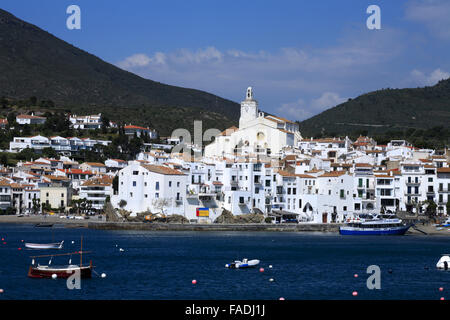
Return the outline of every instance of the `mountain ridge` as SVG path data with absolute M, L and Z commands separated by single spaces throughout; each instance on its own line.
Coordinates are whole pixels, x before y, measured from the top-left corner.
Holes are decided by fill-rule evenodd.
M 129 107 L 133 109 L 145 107 L 166 108 L 169 114 L 172 107 L 201 109 L 208 113 L 223 114 L 225 122 L 235 122 L 239 116 L 239 104 L 204 91 L 174 86 L 143 78 L 107 62 L 54 36 L 48 32 L 34 25 L 20 19 L 0 8 L 0 96 L 16 99 L 26 99 L 32 96 L 42 99 L 51 100 L 59 107 L 73 108 L 76 113 L 78 107 Z

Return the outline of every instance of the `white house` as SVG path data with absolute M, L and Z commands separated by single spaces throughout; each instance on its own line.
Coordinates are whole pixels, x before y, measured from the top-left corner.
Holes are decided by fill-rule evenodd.
M 127 203 L 122 208 L 131 211 L 134 216 L 140 212 L 150 211 L 153 213 L 176 214 L 185 215 L 184 204 L 186 193 L 187 176 L 180 171 L 165 166 L 153 164 L 141 164 L 137 162 L 133 162 L 123 169 L 119 171 L 118 175 L 119 179 L 118 194 L 113 196 L 112 200 L 112 204 L 118 208 L 123 200 Z

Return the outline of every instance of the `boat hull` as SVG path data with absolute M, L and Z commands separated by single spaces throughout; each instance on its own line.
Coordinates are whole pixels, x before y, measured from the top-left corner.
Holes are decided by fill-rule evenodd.
M 375 228 L 371 229 L 367 228 L 361 228 L 347 227 L 343 226 L 345 227 L 340 227 L 339 232 L 342 235 L 404 235 L 410 227 L 410 226 L 395 227 L 389 228 Z
M 67 269 L 59 268 L 54 268 L 42 269 L 35 267 L 29 266 L 28 277 L 33 278 L 52 278 L 53 274 L 56 274 L 57 278 L 62 278 L 64 279 L 69 277 L 74 274 L 79 269 L 81 278 L 92 278 L 92 269 L 93 269 L 92 265 L 80 267 Z
M 63 242 L 57 243 L 42 244 L 32 243 L 25 243 L 25 247 L 29 249 L 62 249 L 64 240 Z

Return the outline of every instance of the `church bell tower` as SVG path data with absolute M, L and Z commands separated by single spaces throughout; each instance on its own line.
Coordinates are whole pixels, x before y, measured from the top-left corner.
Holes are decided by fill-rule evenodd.
M 248 87 L 246 92 L 246 96 L 245 100 L 241 102 L 241 111 L 239 123 L 239 128 L 241 129 L 245 127 L 248 123 L 248 122 L 253 120 L 257 118 L 258 116 L 258 104 L 256 100 L 254 100 L 252 87 Z

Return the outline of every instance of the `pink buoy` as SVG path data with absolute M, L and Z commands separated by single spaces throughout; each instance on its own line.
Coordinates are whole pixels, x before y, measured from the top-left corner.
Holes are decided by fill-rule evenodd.
M 193 281 L 192 279 L 192 284 L 196 284 L 197 282 L 198 281 L 194 279 Z
M 260 268 L 259 270 L 260 272 L 264 272 L 264 268 Z
M 357 296 L 358 294 L 358 292 L 357 291 L 353 291 L 352 294 L 353 296 Z
M 5 291 L 2 289 L 0 289 L 0 293 L 3 293 Z
M 357 278 L 358 276 L 358 274 L 354 274 L 354 277 Z
M 439 290 L 441 292 L 445 289 L 442 287 L 440 287 Z
M 445 298 L 443 297 L 441 297 L 440 300 L 445 300 Z
M 280 296 L 279 300 L 285 300 L 285 298 L 281 297 Z
M 23 249 L 19 247 L 18 250 L 22 250 Z

